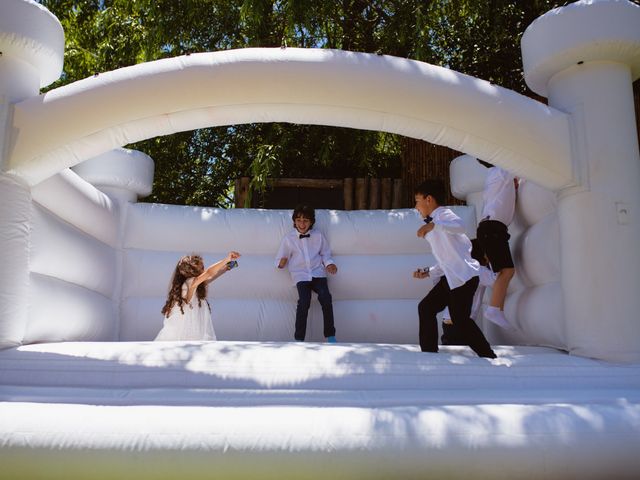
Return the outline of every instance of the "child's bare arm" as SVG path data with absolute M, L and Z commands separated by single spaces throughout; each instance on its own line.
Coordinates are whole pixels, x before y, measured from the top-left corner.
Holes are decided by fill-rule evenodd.
M 187 302 L 191 299 L 193 294 L 199 285 L 204 282 L 209 283 L 211 282 L 229 270 L 227 263 L 238 259 L 241 255 L 235 251 L 231 251 L 225 258 L 209 266 L 204 272 L 194 279 L 187 294 Z
M 208 283 L 211 282 L 220 276 L 225 273 L 230 269 L 228 263 L 237 260 L 241 255 L 235 251 L 231 251 L 225 258 L 215 263 L 206 269 L 203 275 L 207 276 L 204 281 Z
M 277 266 L 280 269 L 284 268 L 287 264 L 288 262 L 288 258 L 284 257 L 281 257 Z
M 240 257 L 241 256 L 238 252 L 232 251 L 223 259 L 211 265 L 202 273 L 193 279 L 193 280 L 190 284 L 186 294 L 184 297 L 187 302 L 190 302 L 199 285 L 204 282 L 210 282 L 212 281 L 228 270 L 227 263 Z

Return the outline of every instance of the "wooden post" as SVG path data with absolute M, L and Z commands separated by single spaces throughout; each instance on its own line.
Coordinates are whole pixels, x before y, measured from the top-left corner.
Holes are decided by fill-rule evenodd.
M 343 179 L 330 179 L 286 178 L 268 178 L 267 181 L 269 187 L 274 188 L 309 188 L 332 189 L 343 187 Z
M 391 178 L 383 178 L 381 182 L 381 209 L 391 209 L 392 187 Z
M 235 180 L 235 208 L 244 208 L 246 199 L 248 194 L 250 181 L 249 177 L 242 177 Z
M 380 179 L 376 178 L 369 178 L 369 209 L 379 209 L 380 200 Z
M 403 208 L 403 183 L 402 179 L 394 179 L 393 184 L 392 209 Z
M 353 178 L 345 178 L 343 181 L 343 192 L 344 210 L 353 210 Z
M 356 178 L 355 183 L 355 208 L 358 210 L 363 210 L 367 208 L 367 178 Z

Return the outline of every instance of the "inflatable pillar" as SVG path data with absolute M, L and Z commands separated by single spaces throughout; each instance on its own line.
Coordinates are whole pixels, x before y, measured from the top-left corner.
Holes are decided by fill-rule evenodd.
M 151 194 L 152 190 L 154 173 L 154 162 L 152 158 L 142 152 L 123 148 L 119 148 L 105 153 L 76 165 L 73 169 L 78 175 L 115 200 L 123 202 L 137 202 L 139 198 L 143 198 Z
M 118 216 L 119 224 L 117 238 L 115 246 L 116 255 L 115 288 L 112 296 L 114 303 L 114 311 L 116 319 L 115 337 L 120 339 L 121 323 L 121 310 L 124 256 L 125 254 L 124 235 L 128 212 L 128 204 L 137 202 L 139 198 L 147 197 L 152 191 L 154 172 L 154 162 L 152 158 L 142 152 L 123 148 L 119 148 L 108 152 L 76 165 L 73 169 L 79 176 L 113 199 L 118 205 Z
M 49 84 L 59 78 L 62 68 L 64 45 L 64 34 L 59 21 L 47 10 L 34 2 L 26 2 L 22 0 L 3 0 L 0 4 L 0 264 L 5 274 L 0 280 L 0 347 L 19 345 L 22 341 L 27 314 L 29 229 L 31 214 L 31 193 L 29 187 L 22 180 L 6 174 L 7 159 L 14 133 L 10 128 L 13 107 L 13 103 L 38 94 L 40 88 Z
M 525 80 L 532 91 L 549 98 L 549 105 L 569 114 L 572 128 L 572 151 L 575 184 L 558 192 L 558 208 L 561 248 L 561 283 L 564 295 L 566 336 L 569 352 L 612 361 L 640 361 L 640 236 L 640 161 L 633 102 L 632 81 L 640 76 L 640 7 L 626 0 L 602 0 L 598 1 L 580 1 L 551 11 L 534 21 L 523 34 L 522 45 Z

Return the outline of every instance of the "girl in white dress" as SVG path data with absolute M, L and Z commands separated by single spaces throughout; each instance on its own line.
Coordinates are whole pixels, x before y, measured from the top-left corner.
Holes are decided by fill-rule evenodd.
M 210 306 L 207 300 L 207 285 L 237 264 L 236 260 L 241 256 L 238 252 L 232 251 L 228 256 L 205 269 L 202 257 L 198 255 L 191 255 L 182 257 L 176 266 L 172 278 L 166 303 L 162 309 L 164 317 L 164 326 L 156 337 L 155 341 L 198 340 L 217 340 L 212 324 Z

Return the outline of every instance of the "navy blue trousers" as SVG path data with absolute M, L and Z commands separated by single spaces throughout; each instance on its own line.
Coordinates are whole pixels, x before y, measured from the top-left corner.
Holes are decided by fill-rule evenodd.
M 323 277 L 313 277 L 311 281 L 301 281 L 296 284 L 299 296 L 297 306 L 294 338 L 299 341 L 304 341 L 306 333 L 307 319 L 311 301 L 311 295 L 312 291 L 316 292 L 318 296 L 318 300 L 322 308 L 324 324 L 324 337 L 335 336 L 334 316 L 332 305 L 332 297 L 328 288 L 327 278 Z

